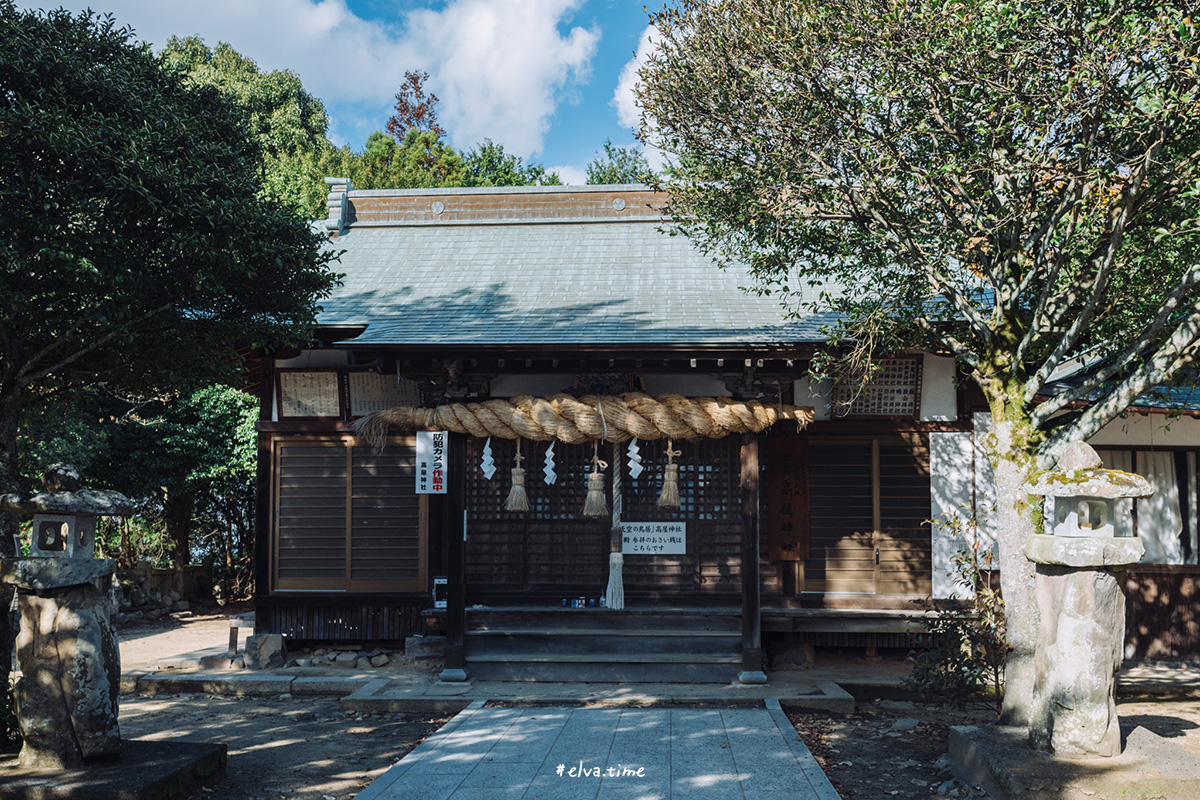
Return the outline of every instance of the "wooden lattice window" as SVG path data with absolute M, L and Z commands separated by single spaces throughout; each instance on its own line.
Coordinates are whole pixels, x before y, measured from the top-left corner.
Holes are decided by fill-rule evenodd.
M 521 513 L 505 511 L 504 506 L 512 486 L 511 471 L 518 442 L 514 440 L 491 439 L 492 457 L 497 470 L 489 481 L 482 472 L 481 463 L 486 440 L 468 438 L 466 450 L 466 502 L 470 520 L 566 520 L 580 518 L 587 491 L 587 476 L 591 469 L 592 445 L 566 445 L 560 442 L 555 444 L 554 451 L 556 482 L 548 485 L 543 471 L 549 442 L 520 441 L 530 511 Z M 611 465 L 606 471 L 606 490 L 611 492 Z M 601 446 L 601 459 L 610 461 L 607 444 Z
M 624 515 L 626 519 L 642 521 L 674 520 L 679 519 L 701 521 L 740 520 L 740 457 L 737 436 L 721 439 L 674 443 L 674 448 L 683 454 L 674 459 L 679 466 L 679 489 L 681 505 L 678 509 L 665 509 L 657 506 L 663 483 L 667 443 L 663 441 L 639 442 L 639 448 L 644 470 L 638 479 L 625 478 Z M 625 463 L 625 446 L 621 445 L 621 462 Z
M 866 383 L 840 383 L 834 386 L 833 399 L 834 414 L 838 416 L 873 416 L 913 418 L 919 414 L 922 360 L 919 356 L 881 359 Z

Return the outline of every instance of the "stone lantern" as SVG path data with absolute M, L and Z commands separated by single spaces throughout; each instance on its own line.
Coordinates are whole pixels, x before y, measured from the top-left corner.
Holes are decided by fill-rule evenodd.
M 1034 533 L 1025 544 L 1024 554 L 1036 564 L 1036 596 L 1041 619 L 1035 659 L 1034 716 L 1030 732 L 1034 745 L 1057 753 L 1114 757 L 1120 753 L 1120 732 L 1115 706 L 1115 677 L 1121 665 L 1125 630 L 1125 602 L 1118 572 L 1143 558 L 1145 549 L 1139 538 L 1115 536 L 1115 502 L 1122 498 L 1148 497 L 1154 489 L 1139 475 L 1104 469 L 1097 452 L 1084 442 L 1069 444 L 1056 469 L 1042 474 L 1027 491 L 1053 499 L 1052 511 L 1047 509 L 1052 534 Z
M 132 502 L 117 492 L 82 489 L 78 472 L 68 465 L 55 465 L 42 477 L 46 491 L 32 496 L 10 494 L 0 497 L 0 512 L 33 515 L 32 557 L 6 560 L 0 564 L 0 581 L 16 586 L 21 625 L 17 641 L 17 656 L 23 676 L 15 691 L 18 721 L 25 741 L 19 757 L 20 766 L 39 769 L 67 769 L 81 766 L 86 759 L 118 756 L 121 746 L 117 717 L 120 673 L 119 652 L 106 595 L 96 584 L 114 574 L 114 561 L 94 559 L 94 536 L 97 515 L 132 515 Z

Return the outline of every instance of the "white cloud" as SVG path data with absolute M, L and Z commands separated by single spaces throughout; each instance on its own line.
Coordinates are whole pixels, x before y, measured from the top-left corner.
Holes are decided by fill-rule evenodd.
M 640 127 L 640 110 L 636 103 L 636 89 L 638 78 L 638 71 L 648 58 L 655 46 L 652 40 L 654 28 L 651 24 L 643 32 L 635 55 L 625 64 L 620 74 L 611 104 L 617 109 L 619 123 L 635 131 Z
M 656 47 L 653 38 L 655 31 L 653 25 L 649 25 L 642 34 L 636 53 L 624 66 L 619 76 L 617 85 L 610 103 L 616 109 L 619 123 L 637 132 L 641 127 L 641 113 L 636 101 L 636 91 L 638 83 L 638 71 L 646 62 Z M 669 160 L 664 152 L 651 144 L 643 144 L 642 148 L 652 168 L 657 171 L 662 170 Z
M 564 33 L 558 28 L 584 0 L 452 0 L 439 10 L 419 10 L 397 18 L 394 24 L 363 20 L 338 0 L 106 0 L 105 8 L 119 24 L 134 27 L 137 37 L 160 49 L 171 36 L 199 35 L 210 47 L 226 41 L 265 70 L 290 69 L 299 75 L 306 89 L 323 100 L 333 111 L 330 138 L 359 148 L 370 130 L 383 128 L 406 70 L 426 70 L 431 76 L 425 88 L 440 96 L 439 116 L 456 146 L 468 148 L 487 136 L 523 158 L 540 152 L 551 116 L 576 86 L 588 79 L 600 32 L 576 26 Z M 74 12 L 88 7 L 95 0 L 55 0 Z M 39 3 L 22 0 L 21 6 L 34 7 Z
M 571 165 L 546 166 L 547 172 L 557 172 L 563 184 L 568 185 L 586 185 L 586 169 Z
M 587 81 L 600 36 L 598 31 L 573 26 L 564 36 L 558 24 L 580 5 L 583 0 L 456 0 L 441 11 L 417 11 L 409 16 L 409 33 L 429 54 L 433 87 L 442 101 L 440 118 L 456 146 L 467 149 L 487 137 L 503 144 L 508 151 L 524 156 L 540 152 L 551 117 L 560 103 L 570 98 L 571 89 Z

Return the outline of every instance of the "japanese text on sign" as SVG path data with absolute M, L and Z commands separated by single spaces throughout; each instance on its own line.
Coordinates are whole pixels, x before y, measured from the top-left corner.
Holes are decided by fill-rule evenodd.
M 622 553 L 628 555 L 681 555 L 686 553 L 686 522 L 622 522 Z
M 445 494 L 447 475 L 446 455 L 447 449 L 447 431 L 417 431 L 416 436 L 416 494 Z

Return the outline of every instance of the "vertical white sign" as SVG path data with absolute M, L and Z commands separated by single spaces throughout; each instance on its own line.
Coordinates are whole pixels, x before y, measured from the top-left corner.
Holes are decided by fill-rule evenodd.
M 444 431 L 417 431 L 416 436 L 416 494 L 446 494 L 447 467 L 446 458 L 448 434 Z

